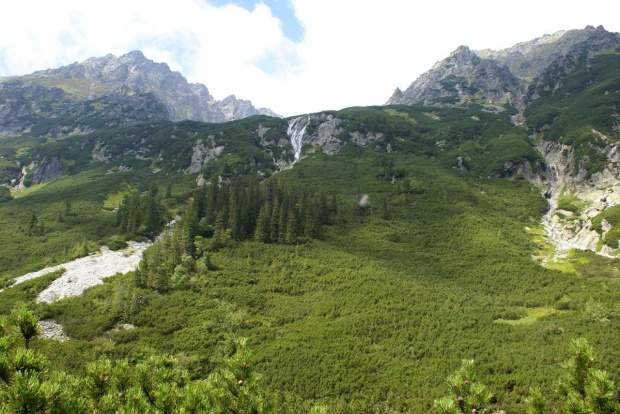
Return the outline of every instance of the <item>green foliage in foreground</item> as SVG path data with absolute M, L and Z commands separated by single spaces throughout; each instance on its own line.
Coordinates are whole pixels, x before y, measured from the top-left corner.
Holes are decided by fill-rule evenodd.
M 561 404 L 565 405 L 555 412 L 575 414 L 615 414 L 620 413 L 620 404 L 617 399 L 617 393 L 614 382 L 609 379 L 607 372 L 592 368 L 594 359 L 592 349 L 584 338 L 579 338 L 571 342 L 572 357 L 561 364 L 562 372 L 556 383 L 556 393 Z M 495 409 L 489 407 L 492 395 L 486 386 L 479 381 L 474 368 L 474 360 L 463 360 L 460 369 L 447 378 L 449 394 L 434 402 L 434 407 L 437 414 L 473 414 L 494 413 L 504 413 L 499 408 Z M 549 414 L 545 400 L 539 388 L 531 388 L 529 396 L 526 400 L 528 414 Z
M 261 376 L 253 371 L 252 358 L 247 348 L 245 339 L 237 341 L 235 354 L 226 359 L 223 367 L 209 376 L 206 380 L 190 381 L 188 372 L 180 368 L 176 359 L 167 355 L 157 355 L 135 364 L 125 360 L 110 361 L 104 358 L 88 364 L 83 375 L 77 376 L 49 369 L 49 364 L 45 357 L 39 353 L 28 349 L 28 342 L 37 332 L 37 321 L 32 313 L 22 308 L 13 310 L 12 324 L 8 324 L 6 320 L 0 321 L 0 413 L 110 413 L 114 412 L 157 413 L 272 413 L 272 406 L 264 396 L 259 384 Z M 15 337 L 20 334 L 25 339 L 25 349 L 18 345 Z
M 176 359 L 168 355 L 157 355 L 134 364 L 126 359 L 112 361 L 104 357 L 87 365 L 84 374 L 77 376 L 50 370 L 47 359 L 37 352 L 28 349 L 28 340 L 37 334 L 37 320 L 33 313 L 22 307 L 13 310 L 11 324 L 6 319 L 0 320 L 0 413 L 60 413 L 119 412 L 162 413 L 269 413 L 274 411 L 274 396 L 265 394 L 259 385 L 261 376 L 255 372 L 245 338 L 236 342 L 236 352 L 224 361 L 223 367 L 209 375 L 206 380 L 191 381 L 188 372 L 180 368 Z M 616 399 L 615 386 L 605 371 L 592 369 L 593 351 L 584 338 L 572 342 L 573 356 L 561 365 L 563 371 L 555 389 L 564 407 L 560 412 L 575 414 L 616 414 L 620 412 L 620 405 Z M 449 393 L 433 403 L 436 414 L 503 413 L 499 408 L 492 408 L 490 390 L 478 380 L 473 360 L 463 360 L 460 369 L 447 378 Z M 544 414 L 549 413 L 539 388 L 533 388 L 526 400 L 529 414 Z M 310 412 L 329 412 L 327 406 L 315 406 Z M 25 349 L 18 345 L 17 337 L 21 335 L 25 341 Z
M 453 414 L 478 413 L 482 414 L 488 412 L 487 405 L 492 396 L 486 386 L 478 382 L 477 376 L 474 369 L 474 360 L 463 360 L 461 368 L 452 375 L 447 378 L 447 382 L 449 390 L 449 394 L 442 398 L 435 401 L 435 409 L 437 413 Z

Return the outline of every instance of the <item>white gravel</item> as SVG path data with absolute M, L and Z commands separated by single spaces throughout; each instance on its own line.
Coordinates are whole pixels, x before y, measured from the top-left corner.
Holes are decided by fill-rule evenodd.
M 87 288 L 103 283 L 103 279 L 120 273 L 124 274 L 136 269 L 146 248 L 152 244 L 151 242 L 129 242 L 129 247 L 123 250 L 113 251 L 104 246 L 97 253 L 63 264 L 44 269 L 15 278 L 17 284 L 39 277 L 58 270 L 65 269 L 63 274 L 38 295 L 36 301 L 49 303 L 67 297 L 80 295 Z
M 51 319 L 47 319 L 38 322 L 39 332 L 39 337 L 43 338 L 56 340 L 61 342 L 65 342 L 71 339 L 64 331 L 62 325 Z

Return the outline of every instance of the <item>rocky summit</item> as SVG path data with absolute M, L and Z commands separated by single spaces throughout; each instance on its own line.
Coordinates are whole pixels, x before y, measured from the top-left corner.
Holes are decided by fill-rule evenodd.
M 397 89 L 386 103 L 445 107 L 473 103 L 487 105 L 491 108 L 506 107 L 507 103 L 522 112 L 527 104 L 539 96 L 536 91 L 539 87 L 555 90 L 559 87 L 560 78 L 581 65 L 588 65 L 588 60 L 601 52 L 618 47 L 620 43 L 620 34 L 606 31 L 602 26 L 596 27 L 589 26 L 581 30 L 561 31 L 497 51 L 487 49 L 478 51 L 471 50 L 466 46 L 459 47 L 450 56 L 434 65 L 430 70 L 423 74 L 404 91 Z M 551 76 L 556 78 L 553 85 L 546 85 Z
M 486 102 L 504 104 L 508 103 L 517 106 L 523 93 L 519 80 L 505 67 L 500 66 L 495 60 L 482 58 L 466 46 L 460 46 L 448 58 L 435 64 L 431 70 L 423 74 L 408 88 L 403 92 L 397 90 L 387 104 L 421 104 L 427 106 L 447 106 L 470 101 L 476 102 L 482 100 Z
M 273 111 L 264 108 L 256 109 L 251 102 L 232 95 L 221 101 L 215 100 L 205 85 L 189 83 L 179 72 L 172 71 L 166 63 L 157 63 L 147 58 L 139 51 L 134 51 L 119 57 L 110 54 L 103 57 L 92 58 L 56 69 L 47 69 L 23 76 L 0 79 L 0 130 L 4 136 L 28 131 L 28 125 L 23 125 L 26 118 L 70 117 L 79 114 L 83 117 L 95 101 L 98 115 L 108 112 L 109 118 L 115 118 L 115 122 L 121 124 L 143 121 L 150 118 L 165 119 L 173 121 L 188 120 L 207 122 L 224 122 L 261 114 L 277 116 Z M 70 131 L 57 131 L 56 136 Z M 70 126 L 79 128 L 78 124 Z

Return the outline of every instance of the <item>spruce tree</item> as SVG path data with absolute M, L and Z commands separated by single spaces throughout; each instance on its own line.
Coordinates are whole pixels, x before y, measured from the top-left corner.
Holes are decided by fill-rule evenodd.
M 320 228 L 321 224 L 319 218 L 319 210 L 320 206 L 317 206 L 313 200 L 310 200 L 307 206 L 305 211 L 304 230 L 305 235 L 310 238 L 318 238 L 320 233 Z
M 293 206 L 291 206 L 289 212 L 288 216 L 288 220 L 285 237 L 285 243 L 291 245 L 296 244 L 298 240 L 299 230 L 300 228 L 298 219 L 295 211 Z
M 38 219 L 35 213 L 33 211 L 32 213 L 29 222 L 28 226 L 27 235 L 30 236 L 34 234 L 36 230 L 38 222 Z
M 255 229 L 255 240 L 261 242 L 266 243 L 270 241 L 270 237 L 269 239 L 271 225 L 270 221 L 271 213 L 269 210 L 269 206 L 265 202 L 262 206 L 259 213 Z
M 193 206 L 187 206 L 186 211 L 182 224 L 181 237 L 181 241 L 183 253 L 191 256 L 195 256 L 195 238 L 198 234 L 198 219 L 195 211 Z
M 387 197 L 385 197 L 383 201 L 381 213 L 381 218 L 385 220 L 389 220 L 390 218 L 390 209 L 389 202 Z
M 206 220 L 209 225 L 214 225 L 217 217 L 218 207 L 218 193 L 219 187 L 216 180 L 214 183 L 213 178 L 211 182 L 208 189 L 206 198 L 205 215 Z
M 270 230 L 269 239 L 274 242 L 278 242 L 279 238 L 279 232 L 280 210 L 281 210 L 280 205 L 278 198 L 277 197 L 274 201 L 271 211 L 270 226 Z
M 281 244 L 285 244 L 287 235 L 289 206 L 285 199 L 282 204 L 280 208 L 278 222 L 278 237 L 277 242 Z
M 238 200 L 238 196 L 237 192 L 234 187 L 230 193 L 229 200 L 229 214 L 228 229 L 230 230 L 231 238 L 237 241 L 241 240 L 241 211 L 240 213 L 241 208 L 240 204 Z

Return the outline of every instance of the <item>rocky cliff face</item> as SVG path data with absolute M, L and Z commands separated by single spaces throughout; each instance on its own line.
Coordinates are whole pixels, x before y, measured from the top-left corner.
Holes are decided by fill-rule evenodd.
M 58 118 L 77 117 L 95 103 L 99 114 L 111 118 L 119 118 L 123 122 L 137 122 L 152 118 L 166 119 L 176 121 L 187 119 L 206 122 L 223 122 L 260 114 L 275 115 L 270 109 L 256 109 L 250 101 L 239 99 L 232 95 L 221 101 L 214 100 L 205 85 L 189 83 L 179 72 L 172 72 L 167 64 L 154 62 L 148 59 L 138 50 L 119 57 L 109 55 L 99 58 L 93 58 L 56 69 L 49 69 L 24 76 L 0 80 L 0 133 L 9 134 L 28 132 L 28 119 L 34 117 L 53 117 Z
M 190 165 L 186 172 L 189 174 L 199 172 L 202 167 L 209 162 L 216 159 L 221 155 L 225 148 L 225 146 L 217 146 L 215 143 L 215 136 L 210 135 L 206 141 L 198 140 L 193 148 Z
M 266 152 L 272 155 L 275 163 L 282 169 L 290 168 L 296 162 L 304 157 L 303 146 L 319 147 L 324 153 L 330 155 L 337 154 L 348 141 L 360 146 L 367 146 L 373 143 L 383 143 L 385 139 L 383 132 L 348 130 L 349 121 L 327 113 L 307 115 L 291 118 L 280 128 L 276 130 L 259 125 L 257 132 L 260 139 L 260 144 Z
M 620 204 L 620 143 L 607 143 L 602 147 L 597 147 L 607 158 L 609 162 L 605 170 L 592 174 L 588 179 L 588 173 L 577 164 L 573 147 L 556 142 L 544 141 L 537 146 L 544 157 L 548 168 L 544 175 L 548 185 L 546 196 L 549 200 L 550 210 L 542 219 L 547 233 L 555 243 L 560 252 L 574 248 L 593 251 L 604 256 L 610 256 L 619 249 L 618 243 L 606 241 L 606 235 L 612 227 L 610 223 L 603 220 L 602 229 L 594 228 L 593 219 L 609 208 Z
M 447 58 L 437 63 L 427 72 L 423 74 L 404 91 L 396 89 L 386 104 L 400 104 L 434 106 L 440 107 L 459 105 L 470 102 L 495 105 L 511 104 L 521 111 L 530 102 L 540 96 L 540 91 L 544 89 L 551 91 L 558 87 L 563 76 L 582 64 L 588 65 L 588 60 L 604 50 L 618 47 L 620 43 L 620 34 L 607 32 L 602 26 L 596 28 L 589 26 L 582 30 L 562 31 L 526 42 L 520 43 L 510 48 L 497 51 L 487 50 L 473 51 L 462 45 Z M 556 80 L 549 84 L 549 79 Z
M 432 69 L 422 75 L 403 92 L 397 89 L 389 100 L 387 104 L 401 104 L 433 106 L 443 107 L 470 102 L 497 104 L 511 104 L 517 107 L 521 106 L 521 98 L 523 94 L 523 89 L 519 81 L 506 67 L 502 67 L 494 60 L 481 58 L 466 46 L 461 46 L 452 53 L 448 58 L 435 64 Z
M 318 114 L 291 118 L 286 125 L 286 133 L 267 134 L 271 130 L 260 125 L 257 132 L 260 139 L 260 143 L 268 152 L 273 153 L 274 147 L 292 148 L 290 153 L 285 152 L 279 160 L 274 160 L 279 164 L 281 168 L 286 168 L 301 158 L 302 154 L 302 149 L 304 145 L 318 146 L 323 146 L 323 152 L 330 155 L 338 152 L 344 143 L 337 137 L 342 131 L 341 125 L 343 121 L 331 114 Z
M 166 110 L 152 93 L 132 93 L 125 88 L 109 92 L 97 98 L 85 100 L 77 100 L 61 88 L 54 87 L 50 88 L 20 79 L 12 79 L 0 83 L 0 135 L 11 136 L 27 133 L 49 136 L 58 136 L 89 132 L 96 128 L 123 125 L 155 119 L 165 119 L 169 116 Z

